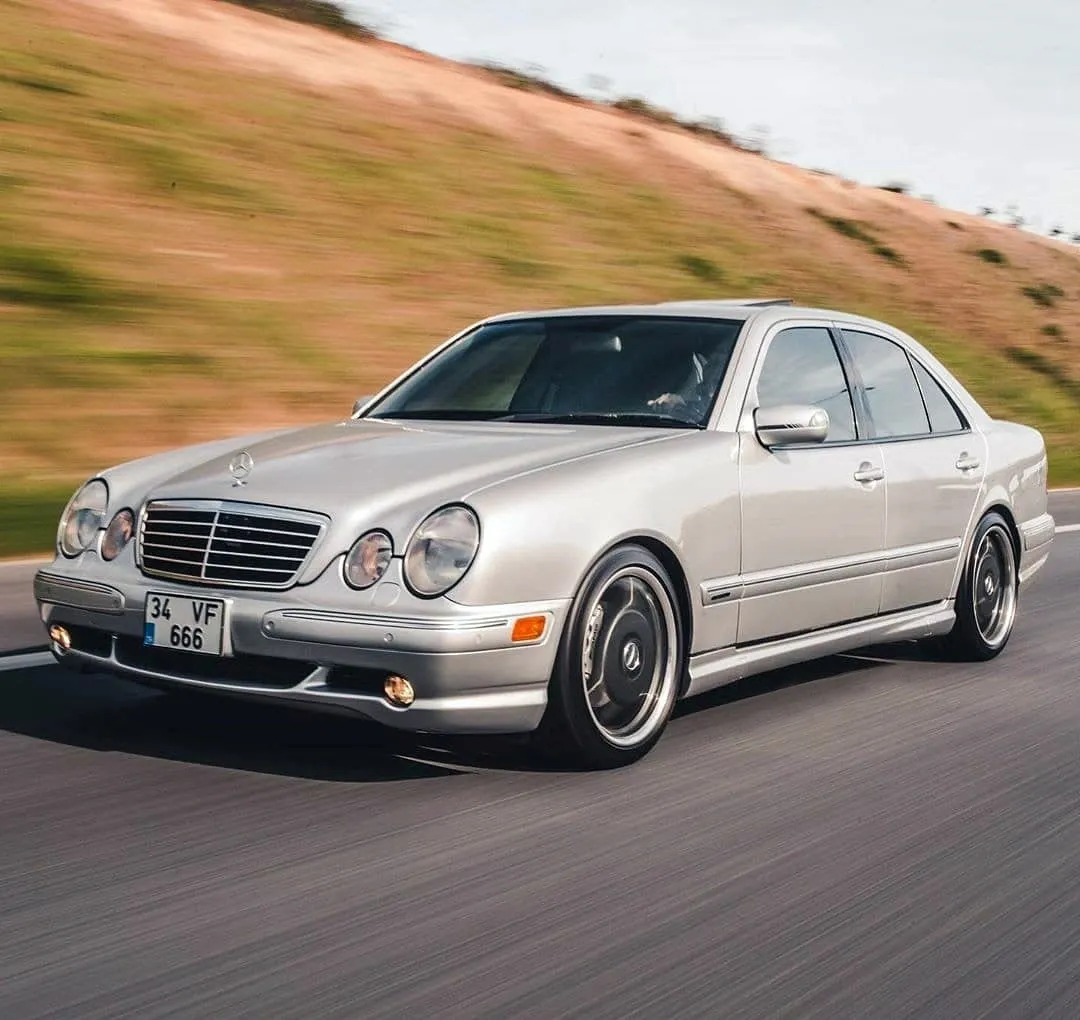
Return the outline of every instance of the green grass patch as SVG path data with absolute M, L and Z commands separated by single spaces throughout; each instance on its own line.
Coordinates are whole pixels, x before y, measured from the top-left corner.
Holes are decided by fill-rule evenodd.
M 16 486 L 0 491 L 0 559 L 23 555 L 48 554 L 55 546 L 55 537 L 60 515 L 79 483 L 74 481 L 70 484 L 56 484 L 22 488 Z
M 32 245 L 0 241 L 0 304 L 7 304 L 47 311 L 86 314 L 105 312 L 132 305 L 136 302 L 133 295 L 81 267 L 63 251 L 39 244 Z
M 80 91 L 71 86 L 55 80 L 30 75 L 8 74 L 0 74 L 0 83 L 12 85 L 33 91 L 47 94 L 73 97 L 83 95 Z

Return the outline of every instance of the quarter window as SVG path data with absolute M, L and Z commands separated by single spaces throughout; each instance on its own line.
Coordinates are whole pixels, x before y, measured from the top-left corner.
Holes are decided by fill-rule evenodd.
M 908 355 L 900 346 L 879 336 L 858 331 L 843 330 L 843 335 L 863 383 L 876 435 L 883 438 L 925 435 L 931 431 L 928 416 Z
M 962 431 L 966 426 L 953 403 L 940 385 L 920 363 L 912 359 L 915 371 L 930 420 L 932 432 L 939 433 Z
M 851 393 L 835 346 L 828 329 L 814 327 L 795 327 L 781 331 L 772 339 L 765 357 L 757 385 L 759 403 L 762 407 L 785 404 L 811 405 L 826 410 L 831 421 L 826 442 L 850 441 L 857 438 Z

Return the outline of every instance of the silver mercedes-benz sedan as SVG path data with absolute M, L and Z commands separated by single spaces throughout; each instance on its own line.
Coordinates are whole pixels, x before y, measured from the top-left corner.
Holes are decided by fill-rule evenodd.
M 149 685 L 200 689 L 350 711 L 395 728 L 438 733 L 529 733 L 564 760 L 588 767 L 614 767 L 640 758 L 659 738 L 677 700 L 768 669 L 879 642 L 933 638 L 944 655 L 986 661 L 1003 650 L 1014 626 L 1019 593 L 1047 560 L 1055 529 L 1047 508 L 1047 460 L 1043 438 L 1032 428 L 992 419 L 923 345 L 882 322 L 775 300 L 689 302 L 518 313 L 486 319 L 447 341 L 342 421 L 183 448 L 104 470 L 78 489 L 59 520 L 56 559 L 36 576 L 35 593 L 55 657 L 81 671 L 114 673 Z

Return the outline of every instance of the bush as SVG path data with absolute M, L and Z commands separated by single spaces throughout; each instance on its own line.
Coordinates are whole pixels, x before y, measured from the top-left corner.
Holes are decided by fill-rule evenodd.
M 354 38 L 369 40 L 377 38 L 377 33 L 373 28 L 353 21 L 343 7 L 330 0 L 223 0 L 223 1 L 293 21 L 323 28 Z
M 723 279 L 723 273 L 719 266 L 709 259 L 700 256 L 689 254 L 682 254 L 677 258 L 677 262 L 681 269 L 698 279 L 705 282 L 718 283 Z
M 664 125 L 675 125 L 679 123 L 677 119 L 671 112 L 650 103 L 644 99 L 637 97 L 625 97 L 616 100 L 611 104 L 613 108 L 637 117 L 655 122 Z
M 976 257 L 990 264 L 1003 265 L 1007 264 L 1007 259 L 1004 254 L 995 249 L 989 248 L 982 248 L 975 252 Z
M 890 247 L 882 245 L 875 245 L 872 250 L 875 254 L 884 259 L 899 265 L 905 264 L 902 256 Z
M 1029 369 L 1050 380 L 1076 403 L 1080 404 L 1080 384 L 1066 373 L 1061 367 L 1037 352 L 1024 348 L 1006 347 L 1005 353 L 1012 361 Z
M 876 243 L 876 239 L 870 234 L 856 221 L 823 213 L 819 210 L 812 208 L 807 211 L 822 221 L 844 236 L 872 245 Z
M 694 134 L 728 146 L 735 146 L 735 141 L 720 119 L 711 117 L 696 121 L 682 120 L 670 111 L 654 105 L 639 97 L 623 97 L 611 103 L 612 108 L 636 117 L 664 126 L 680 128 Z
M 1023 294 L 1042 307 L 1053 307 L 1058 299 L 1064 296 L 1064 291 L 1055 285 L 1045 283 L 1038 286 L 1026 286 L 1020 289 Z
M 901 254 L 894 249 L 879 242 L 877 238 L 858 221 L 824 213 L 816 208 L 809 208 L 805 210 L 842 235 L 867 245 L 875 255 L 900 266 L 906 266 L 906 261 Z
M 879 190 L 883 190 L 897 194 L 906 194 L 910 191 L 910 187 L 907 183 L 896 181 L 892 181 L 879 186 Z
M 1061 340 L 1064 336 L 1063 332 L 1059 326 L 1055 324 L 1047 324 L 1042 327 L 1040 331 L 1042 334 L 1056 340 Z
M 489 74 L 506 87 L 546 94 L 559 98 L 576 102 L 582 102 L 581 96 L 554 83 L 543 76 L 541 69 L 531 68 L 526 70 L 513 68 L 490 61 L 474 61 L 473 65 Z

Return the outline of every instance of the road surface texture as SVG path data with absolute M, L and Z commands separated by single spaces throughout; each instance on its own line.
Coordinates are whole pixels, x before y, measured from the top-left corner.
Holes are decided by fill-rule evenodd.
M 0 1018 L 30 1017 L 605 1017 L 1080 1018 L 1080 605 L 1080 533 L 1060 533 L 1049 565 L 1023 600 L 1015 637 L 999 660 L 980 666 L 937 663 L 914 646 L 896 646 L 778 672 L 704 696 L 683 707 L 654 752 L 633 768 L 599 775 L 547 771 L 510 743 L 419 743 L 334 718 L 142 691 L 117 680 L 75 676 L 52 666 L 0 672 Z M 1080 522 L 1080 499 L 1062 495 L 1055 506 L 1060 523 Z

